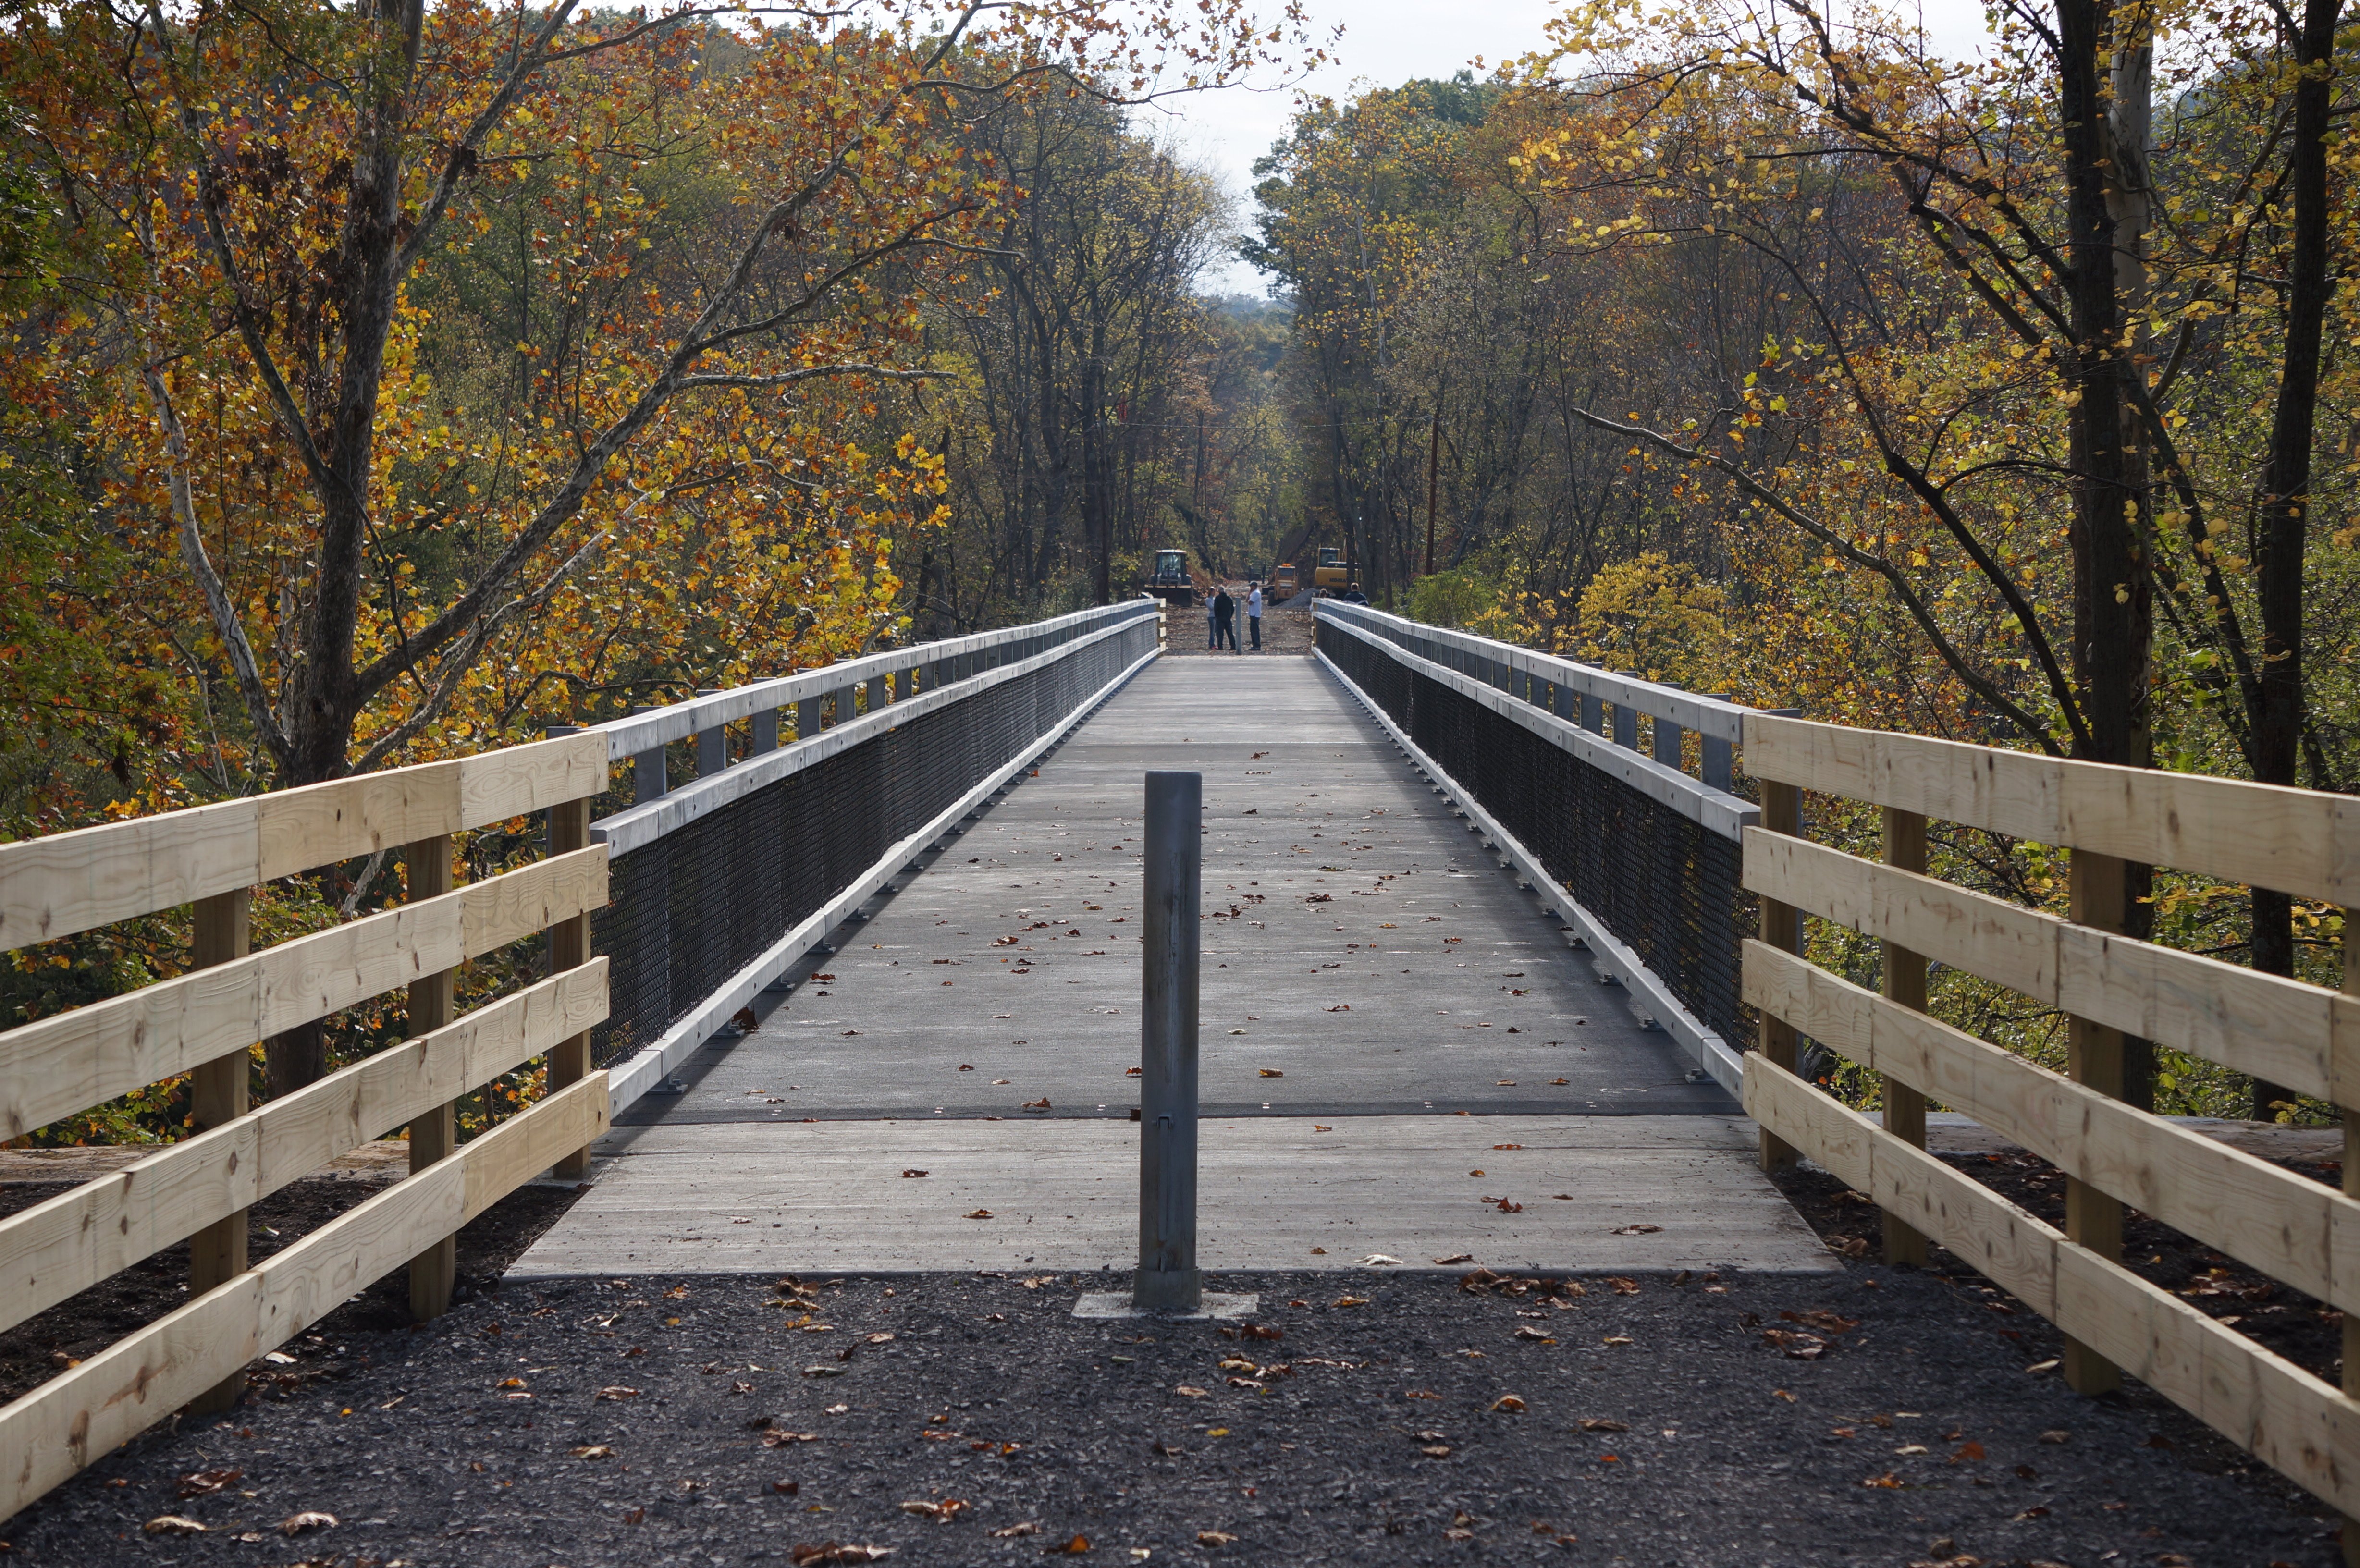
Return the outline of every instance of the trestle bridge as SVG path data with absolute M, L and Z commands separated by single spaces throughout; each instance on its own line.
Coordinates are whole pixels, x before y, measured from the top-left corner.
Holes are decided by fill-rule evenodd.
M 1202 1263 L 1210 1270 L 1481 1267 L 1577 1275 L 1841 1268 L 1763 1172 L 1808 1156 L 1883 1209 L 1889 1260 L 1943 1247 L 2069 1335 L 2066 1376 L 2088 1393 L 2136 1377 L 2336 1508 L 2360 1510 L 2360 1403 L 2119 1264 L 2124 1203 L 2335 1309 L 2360 1311 L 2360 1201 L 2121 1100 L 2121 1038 L 2133 1034 L 2340 1105 L 2360 1102 L 2360 998 L 2126 938 L 2101 896 L 2061 919 L 1927 875 L 1929 822 L 2070 848 L 2077 877 L 2129 860 L 2345 905 L 2360 901 L 2360 805 L 2335 796 L 2048 758 L 1763 712 L 1360 606 L 1321 602 L 1313 658 L 1162 658 L 1162 606 L 1143 600 L 850 660 L 505 750 L 0 846 L 0 945 L 15 950 L 191 905 L 195 950 L 178 976 L 0 1033 L 0 1137 L 14 1138 L 160 1080 L 190 1076 L 194 1134 L 0 1222 L 0 1330 L 23 1323 L 182 1239 L 193 1244 L 187 1302 L 0 1409 L 0 1519 L 175 1411 L 226 1409 L 251 1364 L 373 1281 L 406 1268 L 419 1317 L 450 1301 L 453 1234 L 520 1185 L 552 1175 L 588 1190 L 513 1267 L 516 1278 L 1127 1269 L 1136 1242 L 1141 775 L 1178 768 L 1203 775 Z M 411 1038 L 282 1099 L 247 1102 L 251 1045 L 403 989 Z M 406 1127 L 411 1174 L 258 1263 L 246 1256 L 246 1209 L 309 1171 Z M 406 904 L 257 949 L 247 910 L 256 886 L 383 851 L 404 858 Z M 2056 1073 L 1929 1016 L 1925 977 L 1934 965 L 1965 971 L 2074 1018 L 2071 1069 Z M 2077 1184 L 2062 1232 L 1924 1150 L 1928 1102 L 2038 1154 Z M 546 1094 L 475 1138 L 456 1137 L 455 1105 L 531 1061 L 546 1062 Z M 497 877 L 454 885 L 453 836 L 538 821 L 541 846 Z M 1796 1073 L 1802 1040 L 1884 1075 L 1884 1111 L 1863 1116 Z M 1873 985 L 1808 961 L 1806 921 L 1833 922 L 1881 944 Z M 462 1013 L 453 1003 L 461 966 L 501 953 L 541 955 L 525 980 Z M 1852 855 L 1809 830 L 1881 812 L 1882 854 Z

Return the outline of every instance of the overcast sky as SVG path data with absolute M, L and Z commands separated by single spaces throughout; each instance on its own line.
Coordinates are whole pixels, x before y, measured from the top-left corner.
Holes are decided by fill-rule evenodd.
M 1544 42 L 1544 23 L 1563 6 L 1537 0 L 1306 0 L 1306 8 L 1321 35 L 1340 21 L 1346 29 L 1332 63 L 1307 82 L 1311 91 L 1343 97 L 1357 81 L 1391 87 L 1415 77 L 1447 77 L 1480 58 L 1486 67 L 1521 55 Z M 1292 111 L 1291 93 L 1232 88 L 1176 98 L 1165 111 L 1149 111 L 1144 123 L 1164 125 L 1183 149 L 1220 177 L 1237 201 L 1240 223 L 1251 223 L 1251 166 L 1282 133 Z M 1925 24 L 1938 50 L 1965 55 L 1985 36 L 1981 0 L 1921 0 Z M 1201 281 L 1207 292 L 1264 292 L 1262 276 L 1240 262 Z

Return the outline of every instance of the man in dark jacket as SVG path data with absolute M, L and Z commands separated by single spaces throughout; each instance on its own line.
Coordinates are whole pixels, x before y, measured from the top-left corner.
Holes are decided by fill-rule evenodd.
M 1236 602 L 1223 584 L 1218 592 L 1213 604 L 1215 628 L 1214 648 L 1217 652 L 1225 643 L 1232 652 L 1239 651 L 1235 623 Z

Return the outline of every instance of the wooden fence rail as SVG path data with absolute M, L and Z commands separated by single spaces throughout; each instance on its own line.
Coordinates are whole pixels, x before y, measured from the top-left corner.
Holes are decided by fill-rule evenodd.
M 410 1264 L 413 1310 L 430 1317 L 448 1308 L 452 1236 L 468 1221 L 541 1171 L 568 1166 L 608 1125 L 607 1076 L 587 1072 L 588 1031 L 607 1016 L 607 963 L 587 955 L 586 918 L 607 899 L 607 847 L 587 843 L 587 803 L 607 782 L 608 740 L 587 734 L 0 846 L 0 947 L 16 948 L 194 904 L 193 966 L 180 976 L 0 1032 L 0 1138 L 14 1138 L 158 1081 L 190 1073 L 195 1136 L 0 1221 L 0 1328 L 11 1327 L 183 1238 L 192 1241 L 189 1302 L 0 1409 L 0 1520 L 175 1409 L 223 1409 L 241 1392 L 244 1367 L 387 1273 Z M 259 883 L 390 849 L 409 861 L 410 902 L 257 952 L 246 952 L 249 891 Z M 246 1256 L 247 1206 L 355 1147 L 409 1126 L 413 1173 L 250 1269 Z M 398 989 L 409 991 L 411 1039 L 256 1108 L 245 1105 L 252 1044 Z M 549 857 L 464 887 L 450 887 L 451 834 L 546 811 L 551 822 Z M 452 975 L 464 962 L 548 932 L 549 975 L 462 1017 L 450 1017 Z M 454 1101 L 539 1056 L 550 1061 L 546 1097 L 484 1136 L 457 1147 L 449 1124 Z
M 1744 831 L 1743 886 L 1763 898 L 1762 940 L 1744 943 L 1743 996 L 1761 1017 L 1762 1048 L 1745 1056 L 1744 1106 L 1764 1127 L 1765 1161 L 1799 1150 L 1876 1202 L 1897 1230 L 1938 1242 L 2053 1322 L 2068 1337 L 2067 1378 L 2096 1393 L 2126 1370 L 2328 1502 L 2360 1515 L 2360 1417 L 2352 1324 L 2360 1319 L 2360 1200 L 2355 1200 L 2355 1105 L 2360 1105 L 2360 1010 L 2349 946 L 2342 993 L 2120 935 L 2119 866 L 2135 861 L 2352 906 L 2360 903 L 2360 800 L 2239 781 L 2090 764 L 1753 713 L 1743 726 L 1748 771 L 1765 782 L 1764 824 Z M 2122 1101 L 2119 1039 L 2134 1035 L 2345 1106 L 2344 1191 L 2323 1186 Z M 2347 1314 L 2344 1389 L 2310 1374 L 2120 1265 L 2124 1203 Z M 1925 875 L 1922 857 L 1892 854 L 1894 819 L 1921 833 L 1928 817 L 2072 851 L 2075 919 L 2027 909 Z M 1928 1016 L 1906 975 L 1930 963 L 1971 974 L 2060 1010 L 2072 1024 L 2067 1073 L 2060 1074 Z M 1922 1150 L 1924 1101 L 1950 1106 L 2058 1167 L 2068 1178 L 2067 1227 L 2060 1232 Z M 1769 806 L 1800 789 L 1866 802 L 1887 811 L 1888 865 L 1805 841 L 1798 813 Z M 1905 979 L 1879 995 L 1807 963 L 1793 938 L 1797 915 L 1816 916 L 1879 940 Z M 1845 1108 L 1794 1072 L 1797 1034 L 1883 1075 L 1889 1090 L 1884 1125 Z M 2346 1524 L 2347 1555 L 2360 1562 L 2360 1531 Z

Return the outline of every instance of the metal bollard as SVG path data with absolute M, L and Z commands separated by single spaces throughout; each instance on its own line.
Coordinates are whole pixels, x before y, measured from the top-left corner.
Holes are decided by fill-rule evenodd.
M 1202 775 L 1191 772 L 1146 773 L 1142 977 L 1140 1257 L 1132 1300 L 1135 1307 L 1195 1312 L 1202 1302 L 1201 1277 L 1196 1260 L 1198 1122 L 1198 1062 Z

